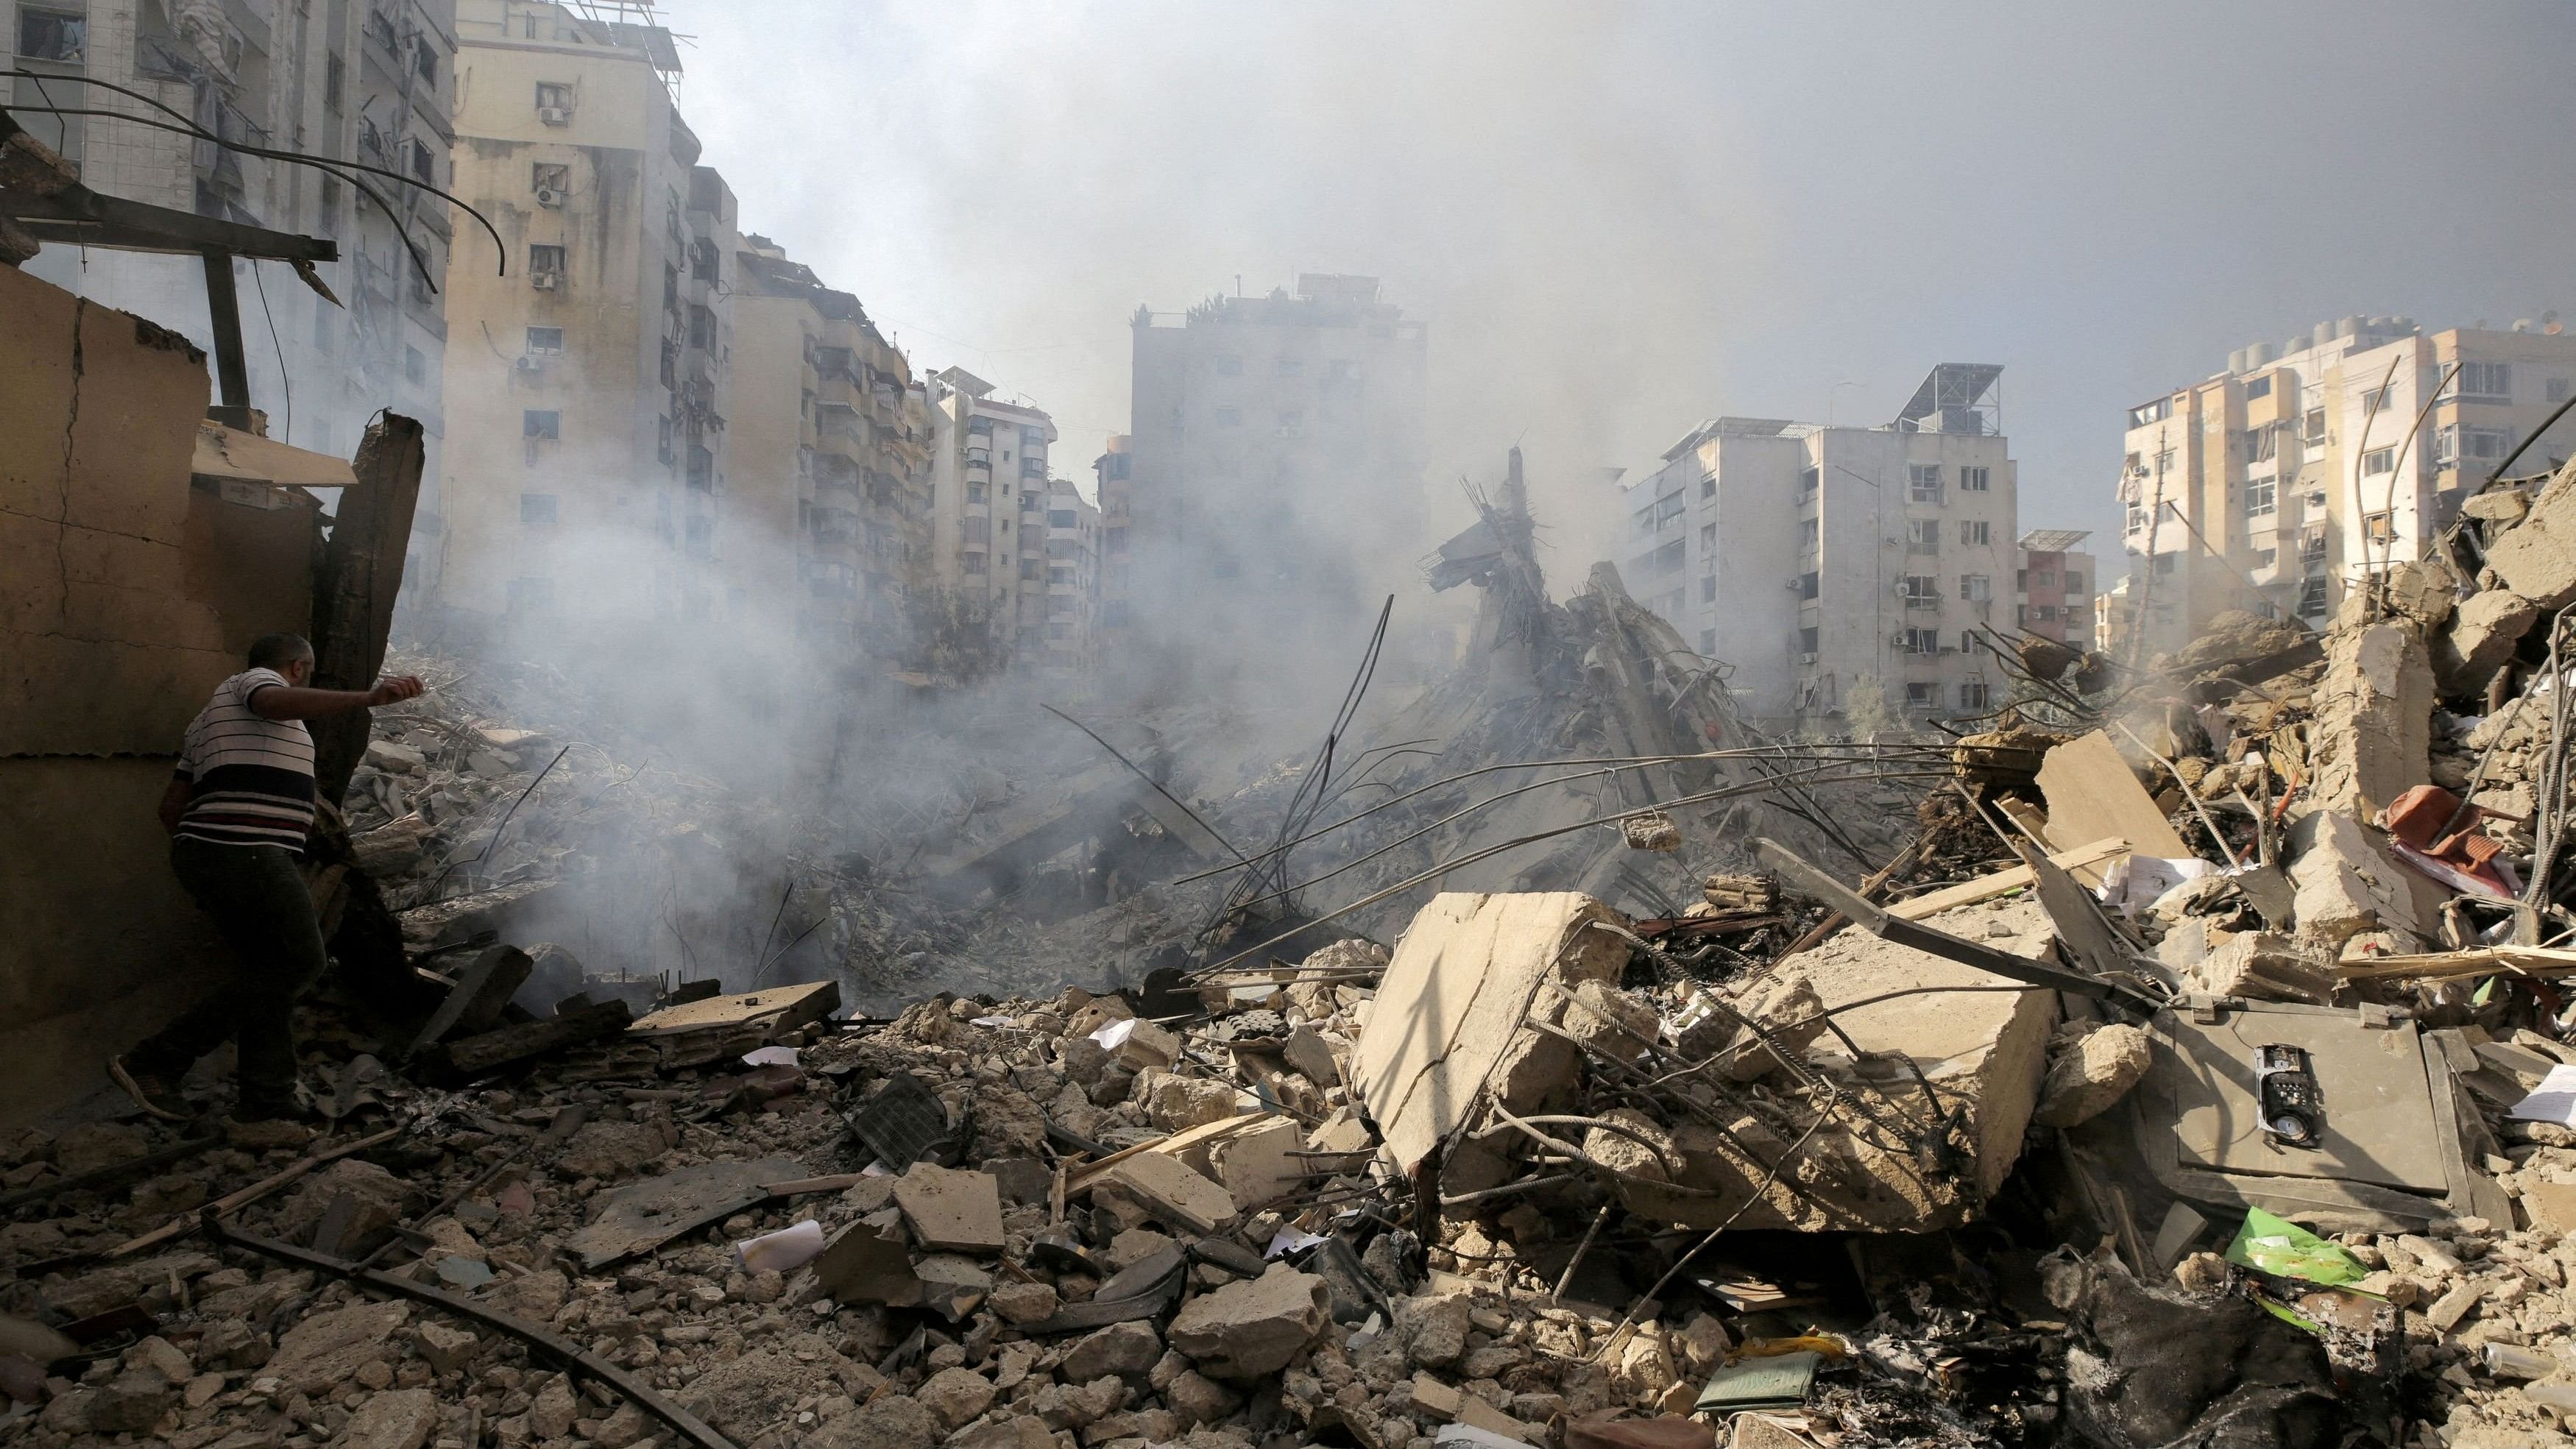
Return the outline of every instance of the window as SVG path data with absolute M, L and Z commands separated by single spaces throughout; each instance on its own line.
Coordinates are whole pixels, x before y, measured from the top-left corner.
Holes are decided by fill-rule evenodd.
M 1907 628 L 1899 631 L 1898 644 L 1901 652 L 1919 655 L 1935 655 L 1939 653 L 1938 630 L 1929 628 Z
M 2321 576 L 2306 579 L 2303 584 L 2297 612 L 2304 617 L 2315 617 L 2324 615 L 2327 611 L 2327 579 Z
M 979 505 L 988 503 L 988 484 L 970 481 L 966 486 L 966 502 L 970 505 Z
M 2244 491 L 2244 512 L 2248 520 L 2272 516 L 2276 513 L 2277 480 L 2269 478 L 2247 480 Z
M 1701 631 L 1699 638 L 1699 652 L 1704 656 L 1714 657 L 1716 649 L 1716 632 L 1713 628 Z
M 1716 600 L 1717 578 L 1713 575 L 1703 575 L 1701 580 L 1700 601 L 1704 603 L 1712 603 Z
M 521 521 L 526 524 L 539 524 L 550 525 L 558 523 L 558 498 L 555 494 L 523 492 L 521 496 Z
M 2394 381 L 2383 386 L 2363 389 L 2362 404 L 2366 412 L 2389 413 L 2397 408 Z
M 1820 574 L 1815 571 L 1808 571 L 1796 580 L 1795 586 L 1802 600 L 1813 600 L 1819 598 L 1820 586 Z
M 665 268 L 663 300 L 666 311 L 677 313 L 681 308 L 680 289 L 681 272 L 677 265 L 666 263 Z
M 535 105 L 542 110 L 568 111 L 573 106 L 573 87 L 571 83 L 553 82 L 536 82 L 535 87 Z
M 961 524 L 961 536 L 967 543 L 980 544 L 989 543 L 992 531 L 990 519 L 985 517 L 965 517 Z
M 1078 527 L 1077 510 L 1064 509 L 1048 511 L 1048 527 L 1070 529 Z
M 1218 376 L 1239 376 L 1242 371 L 1242 360 L 1239 356 L 1221 355 L 1214 360 L 1214 370 Z
M 22 7 L 19 12 L 18 54 L 25 58 L 71 64 L 84 63 L 86 47 L 86 17 L 80 13 Z M 60 104 L 81 105 L 85 102 L 56 102 Z
M 657 417 L 657 455 L 660 461 L 667 465 L 678 462 L 676 447 L 676 432 L 673 419 L 665 415 Z
M 1703 555 L 1713 554 L 1716 548 L 1717 538 L 1717 525 L 1710 523 L 1702 526 L 1699 532 L 1699 543 Z
M 429 145 L 419 137 L 403 140 L 402 148 L 408 159 L 410 173 L 419 182 L 434 184 L 436 179 L 433 154 Z
M 1818 467 L 1809 467 L 1802 470 L 1799 475 L 1799 493 L 1802 501 L 1814 497 L 1819 490 L 1821 474 Z
M 529 247 L 529 270 L 532 275 L 545 274 L 560 277 L 565 270 L 566 250 L 562 245 L 539 244 Z
M 2175 573 L 2179 556 L 2171 553 L 2156 555 L 2154 562 L 2154 571 L 2159 576 L 2169 576 Z
M 1983 648 L 1989 647 L 1974 630 L 1962 630 L 1960 636 L 1959 652 L 1965 654 L 1974 653 Z
M 1931 682 L 1909 682 L 1905 687 L 1907 708 L 1928 710 L 1937 706 L 1938 694 L 1938 684 Z
M 2124 532 L 2133 535 L 2143 532 L 2146 528 L 2147 506 L 2140 503 L 2132 503 L 2126 506 Z
M 2064 575 L 2064 593 L 2070 596 L 2081 596 L 2085 591 L 2085 580 L 2082 574 L 2070 571 Z
M 2015 592 L 2020 593 L 2027 592 L 2030 586 L 2031 569 L 2024 568 L 2015 570 Z
M 420 78 L 434 82 L 437 78 L 439 54 L 424 38 L 415 43 L 414 68 Z
M 1654 529 L 1659 532 L 1683 514 L 1686 507 L 1685 496 L 1679 492 L 1658 499 L 1655 506 Z
M 1963 521 L 1959 525 L 1959 537 L 1962 545 L 1981 546 L 1990 544 L 1990 524 L 1986 521 Z
M 2263 549 L 2255 552 L 2254 559 L 2254 568 L 2258 570 L 2273 567 L 2277 560 L 2277 549 Z
M 667 388 L 678 388 L 678 364 L 680 349 L 678 342 L 666 340 L 661 343 L 659 373 L 661 384 Z
M 564 352 L 564 329 L 557 327 L 527 327 L 525 331 L 524 351 L 528 356 L 558 356 Z
M 1699 497 L 1704 501 L 1714 499 L 1717 489 L 1714 475 L 1700 479 Z
M 2244 435 L 2245 457 L 2249 464 L 2271 461 L 2277 456 L 2278 430 L 2275 425 L 2265 425 L 2248 430 Z
M 1632 516 L 1632 531 L 1639 536 L 1650 535 L 1655 529 L 1655 516 L 1652 504 L 1636 511 Z
M 1930 554 L 1937 555 L 1939 551 L 1940 528 L 1938 519 L 1907 520 L 1907 553 L 1912 554 Z
M 1045 566 L 1042 560 L 1027 557 L 1020 562 L 1020 578 L 1025 581 L 1038 581 Z
M 336 52 L 327 56 L 326 61 L 324 103 L 327 110 L 337 113 L 343 109 L 345 88 L 346 66 L 344 58 Z
M 1990 468 L 1985 466 L 1963 466 L 1959 471 L 1959 486 L 1963 492 L 1990 492 Z
M 2054 622 L 2058 614 L 2058 606 L 2042 604 L 2029 606 L 2026 612 L 2028 618 L 2042 622 Z
M 551 609 L 553 602 L 552 579 L 542 577 L 518 577 L 510 580 L 508 587 L 508 611 L 513 614 L 535 613 Z
M 1658 573 L 1677 572 L 1685 565 L 1684 542 L 1680 539 L 1675 539 L 1658 548 L 1653 555 L 1653 570 Z
M 1821 520 L 1807 519 L 1800 522 L 1800 547 L 1802 555 L 1816 553 L 1820 547 Z M 1706 541 L 1713 545 L 1714 525 L 1706 531 Z
M 1937 579 L 1933 576 L 1908 575 L 1903 578 L 1901 592 L 1907 607 L 1937 607 L 1939 600 L 1937 589 Z
M 2460 366 L 2455 390 L 2461 401 L 2506 404 L 2511 402 L 2511 381 L 2509 364 L 2498 362 L 2467 362 Z
M 1908 500 L 1913 503 L 1938 504 L 1943 501 L 1941 467 L 1937 464 L 1910 464 L 1908 468 Z
M 1820 627 L 1809 626 L 1799 629 L 1799 647 L 1802 654 L 1813 655 L 1818 651 L 1820 642 Z M 1713 645 L 1707 649 L 1702 652 L 1713 652 Z
M 553 441 L 560 439 L 560 412 L 552 410 L 525 410 L 523 414 L 523 436 L 530 439 Z
M 971 575 L 983 575 L 987 573 L 987 555 L 979 550 L 961 553 L 961 566 L 964 573 Z
M 2302 442 L 2308 446 L 2322 446 L 2326 439 L 2326 414 L 2323 408 L 2314 408 L 2306 411 L 2303 418 Z
M 1046 581 L 1051 585 L 1072 585 L 1075 581 L 1075 569 L 1070 566 L 1047 566 L 1046 571 Z
M 1960 682 L 1957 688 L 1958 705 L 1961 709 L 1981 711 L 1987 707 L 1987 686 L 1983 680 L 1971 679 Z
M 966 431 L 969 437 L 983 437 L 989 440 L 993 430 L 992 420 L 987 417 L 977 416 L 968 419 Z
M 2266 374 L 2259 377 L 2248 379 L 2245 385 L 2245 393 L 2248 400 L 2268 397 L 2272 390 L 2272 375 Z
M 688 341 L 690 346 L 711 351 L 715 344 L 715 320 L 711 309 L 701 305 L 692 304 L 688 309 L 689 321 Z
M 2456 424 L 2446 426 L 2435 436 L 2435 461 L 2438 466 L 2452 466 L 2470 460 L 2499 460 L 2509 451 L 2513 435 L 2511 430 L 2499 428 L 2465 427 Z
M 1214 418 L 1217 425 L 1221 427 L 1232 427 L 1239 426 L 1243 420 L 1240 408 L 1230 407 L 1221 407 L 1215 410 Z
M 715 283 L 720 282 L 720 257 L 718 249 L 714 242 L 706 238 L 700 238 L 692 243 L 690 250 L 690 272 L 693 280 Z
M 2168 396 L 2129 410 L 2129 427 L 2134 428 L 2146 426 L 2170 418 L 2172 411 L 2172 398 Z
M 2362 472 L 2364 476 L 2378 476 L 2392 473 L 2395 468 L 2395 449 L 2393 445 L 2364 452 L 2362 458 Z
M 2364 519 L 2365 540 L 2372 545 L 2385 545 L 2394 541 L 2394 522 L 2392 512 L 2382 511 L 2366 515 Z
M 1985 602 L 1991 599 L 1991 581 L 1988 576 L 1976 574 L 1963 574 L 1960 579 L 1960 598 L 1970 602 Z

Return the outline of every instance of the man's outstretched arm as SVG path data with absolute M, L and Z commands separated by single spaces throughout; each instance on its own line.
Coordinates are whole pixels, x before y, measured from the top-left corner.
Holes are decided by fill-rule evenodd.
M 263 718 L 274 720 L 305 720 L 337 714 L 353 709 L 385 705 L 418 696 L 424 687 L 416 676 L 388 677 L 371 689 L 360 691 L 330 690 L 288 685 L 271 685 L 253 691 L 248 701 L 249 709 Z

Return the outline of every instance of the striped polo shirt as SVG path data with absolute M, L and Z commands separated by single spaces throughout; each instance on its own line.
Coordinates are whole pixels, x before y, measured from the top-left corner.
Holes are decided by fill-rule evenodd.
M 176 776 L 196 787 L 175 834 L 180 837 L 231 845 L 280 845 L 301 852 L 315 815 L 314 745 L 303 721 L 265 719 L 249 707 L 258 690 L 290 683 L 275 669 L 253 668 L 225 679 L 186 731 Z

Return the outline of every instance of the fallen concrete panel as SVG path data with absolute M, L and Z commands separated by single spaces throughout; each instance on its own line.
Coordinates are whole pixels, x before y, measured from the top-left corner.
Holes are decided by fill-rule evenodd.
M 2137 853 L 2162 858 L 2184 858 L 2192 854 L 2105 733 L 2098 730 L 2051 749 L 2038 767 L 2037 780 L 2047 806 L 2049 844 L 2058 851 L 2072 851 L 2091 842 L 2113 837 L 2125 840 Z M 2099 887 L 2104 866 L 2069 867 L 2086 886 Z
M 592 1222 L 570 1236 L 563 1244 L 587 1272 L 653 1249 L 670 1240 L 769 1199 L 769 1183 L 805 1178 L 808 1170 L 796 1160 L 782 1157 L 745 1162 L 718 1162 L 687 1167 L 618 1189 L 608 1195 Z
M 1379 985 L 1351 1062 L 1352 1084 L 1380 1127 L 1387 1156 L 1408 1173 L 1475 1115 L 1489 1091 L 1516 1111 L 1536 1110 L 1552 1088 L 1569 1082 L 1576 1062 L 1571 1044 L 1531 1031 L 1524 1023 L 1533 1011 L 1556 1011 L 1548 980 L 1570 988 L 1585 979 L 1615 982 L 1629 952 L 1624 941 L 1588 928 L 1597 920 L 1626 926 L 1624 915 L 1579 892 L 1513 894 L 1441 893 L 1422 908 L 1406 931 Z

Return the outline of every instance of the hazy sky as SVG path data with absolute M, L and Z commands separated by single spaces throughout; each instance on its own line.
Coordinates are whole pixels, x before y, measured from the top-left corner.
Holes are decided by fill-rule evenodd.
M 1936 361 L 2000 362 L 2025 526 L 2091 527 L 2109 545 L 2122 408 L 2223 366 L 2228 350 L 2347 314 L 2408 314 L 2432 328 L 2576 310 L 2576 147 L 2568 146 L 2576 4 L 1726 5 L 1459 3 L 836 3 L 826 0 L 675 0 L 668 23 L 691 35 L 683 108 L 741 198 L 743 220 L 864 302 L 921 366 L 960 364 L 1052 411 L 1066 435 L 1057 471 L 1076 475 L 1128 416 L 1128 317 L 1139 302 L 1174 311 L 1215 292 L 1290 284 L 1299 270 L 1367 272 L 1432 329 L 1431 492 L 1447 510 L 1460 474 L 1491 478 L 1507 444 L 1525 444 L 1563 588 L 1594 555 L 1613 513 L 1600 466 L 1644 467 L 1699 419 L 1722 413 L 1883 423 Z

